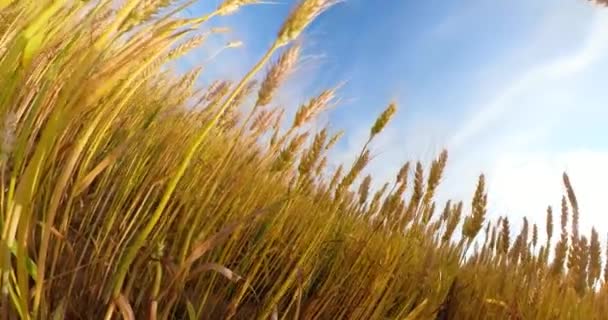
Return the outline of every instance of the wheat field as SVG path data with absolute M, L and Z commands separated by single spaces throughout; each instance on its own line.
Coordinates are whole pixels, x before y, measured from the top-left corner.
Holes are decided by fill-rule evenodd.
M 339 86 L 323 90 L 301 104 L 293 119 L 285 119 L 285 110 L 273 106 L 274 98 L 301 59 L 300 36 L 314 19 L 335 4 L 337 0 L 301 0 L 286 18 L 265 55 L 237 82 L 220 79 L 205 87 L 197 81 L 204 66 L 179 74 L 174 63 L 224 29 L 206 27 L 208 22 L 257 4 L 257 0 L 226 0 L 204 16 L 187 18 L 179 14 L 195 1 L 147 0 L 0 0 L 0 143 L 1 287 L 0 316 L 4 319 L 560 319 L 606 319 L 608 312 L 608 263 L 597 231 L 579 232 L 579 205 L 567 174 L 563 175 L 564 193 L 561 206 L 548 208 L 543 226 L 523 221 L 521 230 L 511 229 L 508 217 L 488 219 L 485 177 L 481 174 L 471 198 L 440 203 L 434 199 L 449 157 L 445 150 L 432 163 L 408 162 L 378 191 L 371 188 L 374 177 L 361 174 L 372 159 L 370 145 L 389 124 L 399 106 L 392 102 L 370 127 L 368 139 L 353 162 L 332 170 L 328 167 L 329 152 L 342 136 L 340 131 L 309 129 L 317 116 L 339 102 Z

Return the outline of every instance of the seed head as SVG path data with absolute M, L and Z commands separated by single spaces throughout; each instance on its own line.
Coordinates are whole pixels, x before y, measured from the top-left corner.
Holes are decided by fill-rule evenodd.
M 371 183 L 372 178 L 371 175 L 367 175 L 362 182 L 359 189 L 359 196 L 360 196 L 359 200 L 359 204 L 362 205 L 366 203 L 369 194 L 369 190 Z
M 280 130 L 281 128 L 281 124 L 283 117 L 285 113 L 285 109 L 279 107 L 279 111 L 275 118 L 274 122 L 272 127 L 273 133 L 270 140 L 270 146 L 274 146 L 277 142 L 278 144 Z
M 369 150 L 365 150 L 361 156 L 357 158 L 357 159 L 347 174 L 342 180 L 337 189 L 336 197 L 348 189 L 352 184 L 356 178 L 365 167 L 368 163 L 370 159 L 370 154 Z
M 178 45 L 173 49 L 167 53 L 166 57 L 161 61 L 163 62 L 173 60 L 182 56 L 188 52 L 202 45 L 207 38 L 207 34 L 201 34 L 203 35 L 198 35 L 188 39 Z
M 344 133 L 343 129 L 332 136 L 329 140 L 329 141 L 325 147 L 325 150 L 328 150 L 332 148 L 341 138 L 344 134 Z
M 433 161 L 430 170 L 427 183 L 427 187 L 423 201 L 423 206 L 428 206 L 434 195 L 437 187 L 440 181 L 447 162 L 448 155 L 446 150 L 444 150 L 437 159 Z
M 139 24 L 147 21 L 154 15 L 164 8 L 170 5 L 172 1 L 170 0 L 161 0 L 157 1 L 153 0 L 143 0 L 132 10 L 124 23 L 123 28 L 128 31 L 130 30 Z
M 279 45 L 284 45 L 296 39 L 311 22 L 322 13 L 330 7 L 340 1 L 338 0 L 301 0 L 284 23 L 279 32 L 277 41 Z
M 524 247 L 523 243 L 522 234 L 519 234 L 516 238 L 510 251 L 509 250 L 509 255 L 511 260 L 514 264 L 518 263 Z
M 551 268 L 551 273 L 556 276 L 561 275 L 563 271 L 564 267 L 564 263 L 566 258 L 568 248 L 567 247 L 567 243 L 565 243 L 563 238 L 561 239 L 560 239 L 555 248 L 555 255 Z
M 490 234 L 490 238 L 488 242 L 488 247 L 491 252 L 492 252 L 495 250 L 496 246 L 497 230 L 496 226 L 492 226 L 491 232 Z M 499 224 L 501 223 L 499 219 Z
M 333 175 L 331 180 L 329 184 L 328 190 L 333 190 L 336 186 L 340 178 L 342 177 L 343 165 L 340 165 L 336 170 Z
M 315 174 L 316 176 L 320 176 L 325 168 L 327 164 L 328 158 L 327 160 L 327 156 L 324 156 L 318 164 L 315 169 Z
M 302 133 L 292 139 L 287 147 L 283 149 L 275 161 L 272 167 L 272 171 L 282 171 L 288 168 L 292 163 L 296 154 L 297 154 L 300 148 L 304 143 L 308 137 L 308 133 Z
M 548 242 L 550 242 L 551 239 L 553 234 L 553 219 L 552 208 L 550 205 L 547 209 L 546 226 L 546 230 Z
M 426 207 L 424 212 L 423 213 L 422 221 L 424 225 L 425 224 L 429 223 L 436 209 L 436 203 L 433 201 L 430 206 L 431 207 Z
M 241 6 L 258 3 L 260 2 L 256 0 L 224 0 L 219 6 L 216 11 L 218 15 L 223 16 L 229 15 L 235 13 Z
M 369 207 L 368 214 L 369 216 L 373 216 L 377 211 L 380 205 L 380 200 L 388 188 L 389 183 L 385 183 L 381 189 L 377 191 L 376 192 L 373 197 L 372 201 Z
M 272 120 L 273 114 L 271 111 L 267 110 L 261 110 L 254 119 L 250 127 L 250 130 L 256 132 L 261 132 L 270 124 Z
M 376 121 L 372 127 L 371 130 L 370 135 L 370 139 L 374 137 L 381 132 L 393 116 L 395 114 L 397 107 L 395 103 L 391 103 L 380 116 Z
M 294 45 L 285 51 L 274 65 L 271 67 L 262 83 L 257 99 L 256 106 L 265 106 L 271 102 L 273 94 L 285 79 L 291 72 L 299 59 L 300 51 L 300 45 Z
M 422 164 L 419 162 L 417 162 L 414 177 L 414 183 L 413 190 L 408 207 L 408 211 L 414 212 L 423 196 L 424 174 L 424 170 Z
M 563 181 L 565 186 L 568 199 L 572 208 L 572 238 L 576 240 L 579 236 L 578 228 L 579 216 L 579 208 L 577 199 L 574 191 L 568 176 L 565 172 L 563 175 Z
M 322 109 L 326 108 L 331 101 L 335 98 L 335 90 L 330 89 L 324 91 L 318 96 L 310 100 L 307 104 L 300 107 L 296 113 L 292 127 L 295 128 L 299 127 L 314 118 Z
M 499 249 L 501 253 L 505 254 L 508 252 L 510 245 L 510 228 L 509 221 L 507 217 L 505 217 L 502 221 L 502 227 L 500 235 L 500 245 Z
M 584 293 L 587 287 L 590 255 L 589 249 L 590 249 L 587 238 L 584 236 L 582 236 L 580 242 L 580 251 L 579 272 L 577 282 L 577 288 L 580 294 Z
M 396 180 L 397 183 L 400 183 L 407 180 L 408 175 L 409 171 L 410 163 L 408 162 L 406 162 L 400 169 L 397 175 Z
M 599 240 L 599 236 L 596 230 L 593 228 L 591 233 L 591 237 L 589 247 L 589 271 L 588 275 L 589 277 L 588 281 L 591 288 L 599 278 L 601 274 L 601 246 Z
M 479 178 L 477 187 L 473 198 L 472 205 L 472 211 L 470 216 L 465 219 L 465 224 L 463 227 L 463 235 L 467 236 L 471 240 L 475 237 L 481 228 L 485 219 L 486 211 L 487 199 L 487 195 L 485 192 L 485 178 L 482 173 Z
M 608 259 L 607 260 L 605 264 L 603 272 L 604 272 L 604 284 L 606 285 L 608 282 Z M 608 258 L 608 237 L 607 236 L 606 250 L 606 254 L 607 258 Z
M 316 134 L 312 144 L 308 150 L 303 155 L 298 168 L 299 172 L 301 176 L 305 176 L 309 174 L 312 170 L 315 164 L 318 160 L 321 155 L 322 149 L 325 142 L 327 138 L 327 129 L 324 129 L 317 134 Z
M 523 217 L 523 226 L 521 232 L 522 237 L 523 241 L 523 244 L 527 246 L 527 243 L 529 231 L 529 223 L 527 218 L 525 217 Z
M 231 83 L 228 81 L 223 81 L 217 80 L 212 83 L 208 88 L 206 93 L 203 97 L 203 99 L 209 102 L 212 102 L 221 99 L 227 92 L 230 87 Z
M 460 222 L 462 214 L 463 205 L 462 201 L 457 204 L 454 204 L 451 209 L 449 215 L 447 222 L 445 231 L 442 237 L 442 242 L 446 242 L 450 240 L 456 228 Z
M 535 248 L 538 242 L 538 228 L 536 224 L 533 224 L 532 235 L 532 246 Z
M 561 225 L 562 233 L 566 233 L 567 223 L 568 219 L 568 215 L 569 209 L 568 211 L 567 201 L 565 197 L 565 196 L 562 197 L 561 206 L 561 214 L 560 221 Z
M 257 80 L 252 80 L 247 83 L 244 87 L 234 98 L 230 105 L 230 108 L 234 108 L 240 106 L 253 91 L 255 88 L 257 84 Z
M 447 221 L 450 215 L 451 204 L 451 200 L 448 200 L 445 205 L 444 210 L 443 210 L 441 215 L 440 218 L 441 221 Z

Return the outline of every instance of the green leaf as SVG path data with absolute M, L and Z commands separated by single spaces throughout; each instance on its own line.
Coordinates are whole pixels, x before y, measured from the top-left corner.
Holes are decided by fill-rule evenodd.
M 37 279 L 37 266 L 35 262 L 29 257 L 27 257 L 26 260 L 26 267 L 28 274 L 32 277 L 33 281 Z M 13 244 L 10 248 L 10 250 L 13 256 L 17 257 L 17 249 L 16 244 Z
M 55 309 L 53 312 L 52 317 L 53 320 L 58 320 L 65 319 L 66 303 L 66 297 L 63 297 L 59 303 L 59 304 Z
M 190 301 L 188 300 L 187 299 L 186 303 L 188 315 L 188 318 L 191 320 L 195 320 L 197 319 L 197 315 L 194 307 Z

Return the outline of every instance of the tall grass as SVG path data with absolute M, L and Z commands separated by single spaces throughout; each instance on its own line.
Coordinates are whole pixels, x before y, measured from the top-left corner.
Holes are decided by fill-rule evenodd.
M 184 18 L 177 14 L 194 1 L 146 0 L 111 1 L 107 0 L 0 0 L 0 110 L 2 140 L 0 144 L 1 315 L 5 319 L 92 319 L 97 318 L 182 319 L 600 319 L 608 313 L 608 271 L 596 230 L 588 237 L 578 230 L 579 209 L 571 182 L 565 174 L 560 229 L 553 226 L 553 210 L 549 206 L 545 228 L 524 221 L 522 230 L 514 233 L 507 217 L 488 221 L 485 179 L 481 175 L 469 206 L 456 201 L 439 204 L 434 198 L 448 159 L 445 151 L 427 168 L 421 163 L 406 163 L 393 180 L 377 191 L 370 190 L 373 176 L 359 177 L 370 160 L 370 143 L 385 129 L 397 109 L 392 103 L 371 126 L 368 140 L 354 162 L 329 173 L 327 153 L 342 135 L 327 129 L 311 132 L 306 125 L 336 101 L 336 88 L 328 89 L 302 103 L 293 120 L 285 121 L 281 109 L 271 107 L 274 95 L 298 62 L 300 49 L 294 42 L 312 20 L 337 1 L 331 0 L 302 0 L 290 13 L 263 57 L 235 84 L 219 79 L 205 89 L 196 84 L 201 68 L 179 75 L 172 72 L 172 63 L 222 29 L 204 29 L 206 21 L 234 13 L 255 0 L 223 0 L 216 10 L 202 17 Z M 547 242 L 539 241 L 539 230 L 545 230 Z

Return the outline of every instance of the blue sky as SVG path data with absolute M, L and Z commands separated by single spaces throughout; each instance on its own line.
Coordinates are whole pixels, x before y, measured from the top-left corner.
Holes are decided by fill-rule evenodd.
M 316 125 L 346 130 L 347 134 L 333 155 L 334 164 L 351 161 L 367 137 L 370 125 L 390 101 L 396 100 L 401 108 L 390 126 L 373 145 L 374 161 L 368 169 L 378 184 L 391 179 L 405 160 L 430 160 L 443 148 L 447 148 L 451 157 L 439 197 L 470 200 L 478 173 L 485 172 L 488 178 L 490 207 L 493 215 L 511 215 L 515 221 L 524 215 L 531 216 L 534 222 L 543 223 L 547 204 L 558 206 L 562 194 L 561 173 L 568 170 L 578 195 L 582 210 L 581 226 L 587 230 L 593 223 L 603 232 L 607 231 L 608 206 L 605 202 L 605 183 L 608 179 L 608 92 L 608 10 L 594 6 L 584 0 L 432 0 L 420 1 L 398 0 L 347 0 L 322 15 L 300 39 L 304 48 L 304 58 L 296 73 L 280 94 L 278 102 L 291 110 L 323 89 L 345 82 L 339 92 L 341 104 L 324 115 Z M 249 6 L 231 16 L 214 19 L 209 25 L 230 27 L 232 32 L 215 38 L 204 48 L 191 55 L 186 66 L 198 65 L 227 41 L 240 40 L 245 44 L 240 49 L 225 51 L 204 69 L 203 82 L 218 78 L 236 79 L 248 69 L 272 42 L 283 20 L 294 5 L 294 0 L 276 0 L 276 3 Z M 205 0 L 190 9 L 192 15 L 201 14 L 218 5 L 219 0 Z

